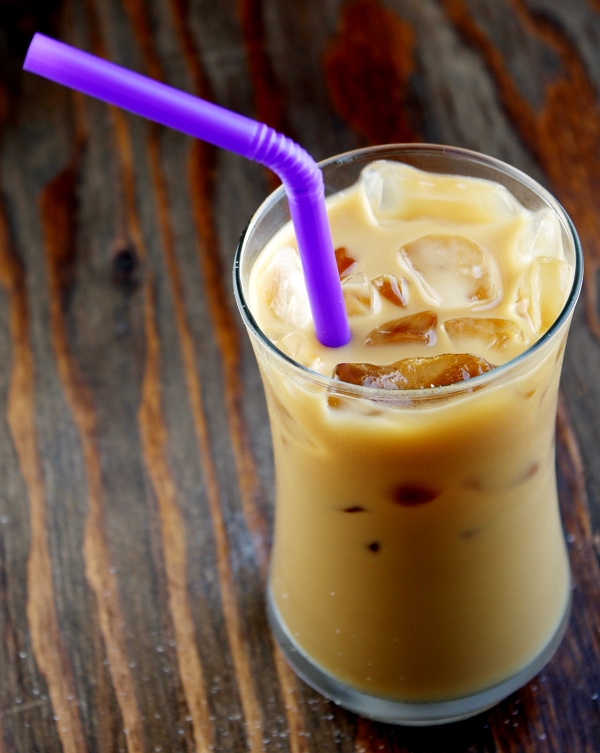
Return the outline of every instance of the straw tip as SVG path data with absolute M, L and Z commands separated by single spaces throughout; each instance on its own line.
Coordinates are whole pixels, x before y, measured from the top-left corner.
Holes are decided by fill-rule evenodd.
M 322 345 L 331 348 L 339 348 L 348 344 L 352 337 L 351 329 L 346 322 L 340 322 L 337 328 L 327 327 L 322 327 L 320 331 L 316 332 L 317 338 Z
M 23 65 L 23 69 L 30 72 L 36 72 L 36 61 L 40 46 L 44 44 L 45 40 L 47 39 L 43 34 L 36 32 L 32 38 L 27 51 Z

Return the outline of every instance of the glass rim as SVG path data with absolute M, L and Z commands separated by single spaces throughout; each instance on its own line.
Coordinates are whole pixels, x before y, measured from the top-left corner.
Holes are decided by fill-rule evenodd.
M 399 143 L 364 147 L 338 154 L 319 162 L 319 166 L 322 170 L 328 167 L 362 161 L 367 157 L 373 161 L 393 157 L 398 162 L 403 155 L 410 154 L 458 157 L 474 164 L 482 165 L 509 176 L 534 192 L 555 212 L 572 241 L 575 260 L 573 279 L 570 290 L 560 313 L 547 331 L 526 349 L 515 357 L 483 374 L 466 380 L 443 386 L 408 389 L 389 390 L 348 383 L 315 371 L 300 363 L 277 347 L 263 331 L 256 320 L 246 299 L 241 276 L 241 269 L 246 239 L 264 215 L 285 198 L 285 186 L 279 186 L 260 204 L 240 236 L 235 252 L 233 270 L 233 282 L 235 299 L 245 326 L 269 352 L 288 366 L 297 371 L 306 379 L 331 391 L 378 401 L 403 402 L 413 403 L 431 398 L 450 397 L 455 394 L 474 391 L 498 380 L 516 370 L 544 348 L 567 323 L 575 307 L 582 287 L 584 260 L 580 239 L 573 222 L 564 207 L 552 193 L 525 172 L 495 157 L 460 147 L 421 143 Z

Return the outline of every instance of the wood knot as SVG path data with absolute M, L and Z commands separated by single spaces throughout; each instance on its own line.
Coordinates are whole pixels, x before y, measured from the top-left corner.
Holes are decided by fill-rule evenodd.
M 129 292 L 134 290 L 139 284 L 141 266 L 139 256 L 133 245 L 129 244 L 119 246 L 113 253 L 111 264 L 111 276 L 114 283 L 123 289 Z

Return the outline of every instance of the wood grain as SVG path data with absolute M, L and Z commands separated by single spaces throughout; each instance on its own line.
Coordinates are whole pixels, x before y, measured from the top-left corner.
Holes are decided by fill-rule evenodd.
M 595 198 L 600 182 L 600 4 L 586 0 L 299 0 L 283 3 L 272 0 L 66 0 L 49 3 L 0 1 L 0 354 L 6 367 L 0 373 L 0 467 L 4 481 L 0 505 L 0 753 L 147 753 L 228 751 L 318 753 L 597 753 L 600 738 L 600 395 L 599 222 Z M 272 533 L 273 469 L 266 409 L 254 358 L 233 299 L 230 268 L 237 239 L 255 208 L 279 182 L 271 171 L 19 71 L 28 40 L 34 28 L 267 123 L 298 141 L 318 159 L 365 144 L 395 141 L 434 141 L 472 148 L 507 160 L 547 185 L 570 212 L 583 242 L 586 280 L 567 349 L 557 427 L 557 465 L 561 506 L 574 577 L 572 624 L 555 658 L 534 681 L 486 714 L 439 729 L 407 729 L 363 720 L 329 703 L 294 676 L 269 635 L 263 595 Z

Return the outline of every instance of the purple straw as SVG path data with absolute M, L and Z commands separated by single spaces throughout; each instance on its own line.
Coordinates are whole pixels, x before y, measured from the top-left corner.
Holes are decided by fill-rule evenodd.
M 322 172 L 307 152 L 294 142 L 266 125 L 67 45 L 38 33 L 33 38 L 24 65 L 24 69 L 59 83 L 265 165 L 279 176 L 284 185 L 297 238 L 317 337 L 322 344 L 331 347 L 343 346 L 349 342 L 351 334 L 336 263 L 328 218 L 326 213 Z

